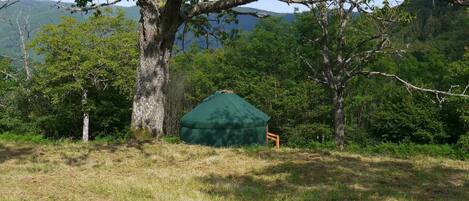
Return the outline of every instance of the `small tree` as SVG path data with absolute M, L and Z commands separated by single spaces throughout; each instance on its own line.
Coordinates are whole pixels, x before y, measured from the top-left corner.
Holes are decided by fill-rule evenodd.
M 54 104 L 58 105 L 65 103 L 72 107 L 80 108 L 83 116 L 83 128 L 82 137 L 83 141 L 88 141 L 89 137 L 90 110 L 94 109 L 93 105 L 98 94 L 111 88 L 116 88 L 130 98 L 129 90 L 134 86 L 132 76 L 137 65 L 137 49 L 135 41 L 136 37 L 136 28 L 132 21 L 125 19 L 125 14 L 121 11 L 114 17 L 109 10 L 102 15 L 95 15 L 81 23 L 70 17 L 64 17 L 58 25 L 48 25 L 44 26 L 32 43 L 32 47 L 41 55 L 45 56 L 45 61 L 38 68 L 39 76 L 37 80 L 41 91 Z

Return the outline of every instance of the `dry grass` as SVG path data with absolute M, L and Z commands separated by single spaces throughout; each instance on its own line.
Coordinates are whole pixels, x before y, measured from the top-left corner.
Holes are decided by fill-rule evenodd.
M 285 149 L 280 152 L 261 148 L 233 149 L 220 149 L 197 146 L 156 142 L 141 144 L 109 145 L 73 143 L 67 142 L 59 144 L 38 144 L 0 142 L 0 200 L 365 200 L 467 200 L 469 196 L 469 162 L 427 158 L 422 157 L 405 160 L 382 157 L 367 157 L 345 153 L 313 152 L 289 149 Z

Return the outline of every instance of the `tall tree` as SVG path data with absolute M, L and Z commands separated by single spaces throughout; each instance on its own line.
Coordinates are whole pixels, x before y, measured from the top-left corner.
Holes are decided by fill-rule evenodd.
M 322 58 L 320 62 L 320 68 L 313 66 L 312 61 L 305 59 L 304 53 L 299 56 L 304 59 L 304 61 L 312 70 L 312 79 L 327 86 L 332 91 L 333 107 L 334 132 L 337 149 L 344 150 L 345 142 L 345 123 L 344 98 L 348 81 L 359 75 L 372 76 L 380 76 L 393 79 L 400 83 L 404 84 L 409 90 L 416 90 L 435 94 L 440 101 L 442 96 L 452 96 L 469 97 L 465 92 L 459 93 L 455 93 L 424 88 L 416 86 L 401 78 L 396 75 L 383 72 L 367 71 L 366 66 L 379 56 L 377 55 L 396 53 L 403 53 L 403 50 L 392 46 L 391 41 L 391 36 L 397 25 L 410 20 L 411 16 L 398 7 L 391 7 L 388 1 L 384 1 L 384 6 L 381 8 L 374 6 L 373 0 L 343 0 L 309 1 L 301 1 L 302 4 L 307 6 L 311 9 L 314 18 L 320 29 L 319 37 L 315 38 L 310 38 L 313 36 L 305 36 L 306 42 L 317 44 Z
M 32 45 L 39 55 L 43 55 L 45 59 L 44 63 L 39 66 L 38 70 L 40 75 L 37 81 L 42 92 L 55 106 L 68 108 L 70 114 L 77 110 L 82 113 L 82 141 L 88 141 L 90 137 L 90 114 L 96 104 L 99 95 L 111 89 L 116 89 L 124 94 L 130 91 L 126 88 L 133 86 L 131 76 L 137 64 L 136 58 L 137 54 L 135 39 L 135 26 L 132 21 L 125 19 L 124 13 L 120 12 L 115 16 L 106 12 L 104 15 L 93 16 L 85 22 L 81 23 L 72 18 L 66 17 L 57 25 L 46 25 L 39 33 L 37 38 L 33 41 Z
M 167 88 L 169 77 L 169 62 L 172 54 L 172 50 L 175 40 L 176 33 L 181 25 L 199 16 L 228 10 L 234 7 L 256 1 L 257 0 L 192 0 L 188 1 L 182 0 L 138 0 L 136 4 L 140 7 L 139 34 L 139 46 L 140 50 L 139 65 L 137 72 L 136 92 L 133 103 L 132 122 L 132 127 L 134 131 L 141 131 L 148 132 L 158 137 L 164 134 L 163 128 L 165 117 L 165 104 L 167 93 Z M 114 5 L 122 0 L 116 0 L 100 4 L 98 3 L 93 3 L 93 0 L 75 0 L 77 6 L 71 9 L 74 11 L 87 11 L 104 6 Z M 291 0 L 283 0 L 286 2 Z

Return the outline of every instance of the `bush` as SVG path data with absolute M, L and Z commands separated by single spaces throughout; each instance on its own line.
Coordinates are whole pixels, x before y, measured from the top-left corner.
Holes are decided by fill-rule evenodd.
M 346 129 L 346 138 L 347 146 L 353 145 L 366 146 L 372 145 L 378 143 L 373 138 L 365 129 L 351 125 L 353 126 L 347 126 Z
M 315 141 L 310 141 L 307 146 L 307 148 L 314 150 L 334 150 L 336 146 L 334 141 L 328 141 L 324 143 L 322 143 Z
M 458 143 L 457 141 L 457 146 L 465 151 L 469 152 L 469 132 L 464 135 L 461 135 L 459 138 Z
M 284 128 L 288 146 L 295 147 L 295 148 L 310 147 L 312 142 L 314 145 L 316 142 L 320 144 L 319 142 L 325 141 L 329 141 L 332 132 L 331 127 L 325 124 L 320 124 L 315 123 L 311 124 L 301 124 L 294 127 L 286 127 Z

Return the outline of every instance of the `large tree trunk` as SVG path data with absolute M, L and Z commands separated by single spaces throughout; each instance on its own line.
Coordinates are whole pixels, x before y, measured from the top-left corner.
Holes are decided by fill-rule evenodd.
M 343 93 L 340 91 L 334 91 L 334 95 L 333 99 L 334 105 L 333 111 L 334 115 L 334 131 L 336 144 L 336 148 L 342 151 L 345 147 L 345 119 L 344 104 L 344 100 Z
M 87 91 L 86 88 L 83 92 L 82 96 L 82 100 L 83 116 L 83 126 L 82 135 L 82 139 L 84 142 L 88 142 L 89 138 L 89 114 L 86 108 L 87 100 Z
M 175 8 L 170 5 L 166 5 L 164 12 L 155 7 L 154 3 L 145 1 L 139 1 L 141 17 L 139 24 L 139 34 L 140 62 L 137 73 L 136 94 L 133 101 L 132 124 L 132 128 L 134 131 L 151 133 L 154 136 L 159 137 L 165 133 L 163 129 L 165 114 L 165 103 L 167 91 L 167 85 L 169 78 L 169 63 L 176 33 L 181 21 L 178 14 L 179 8 Z

